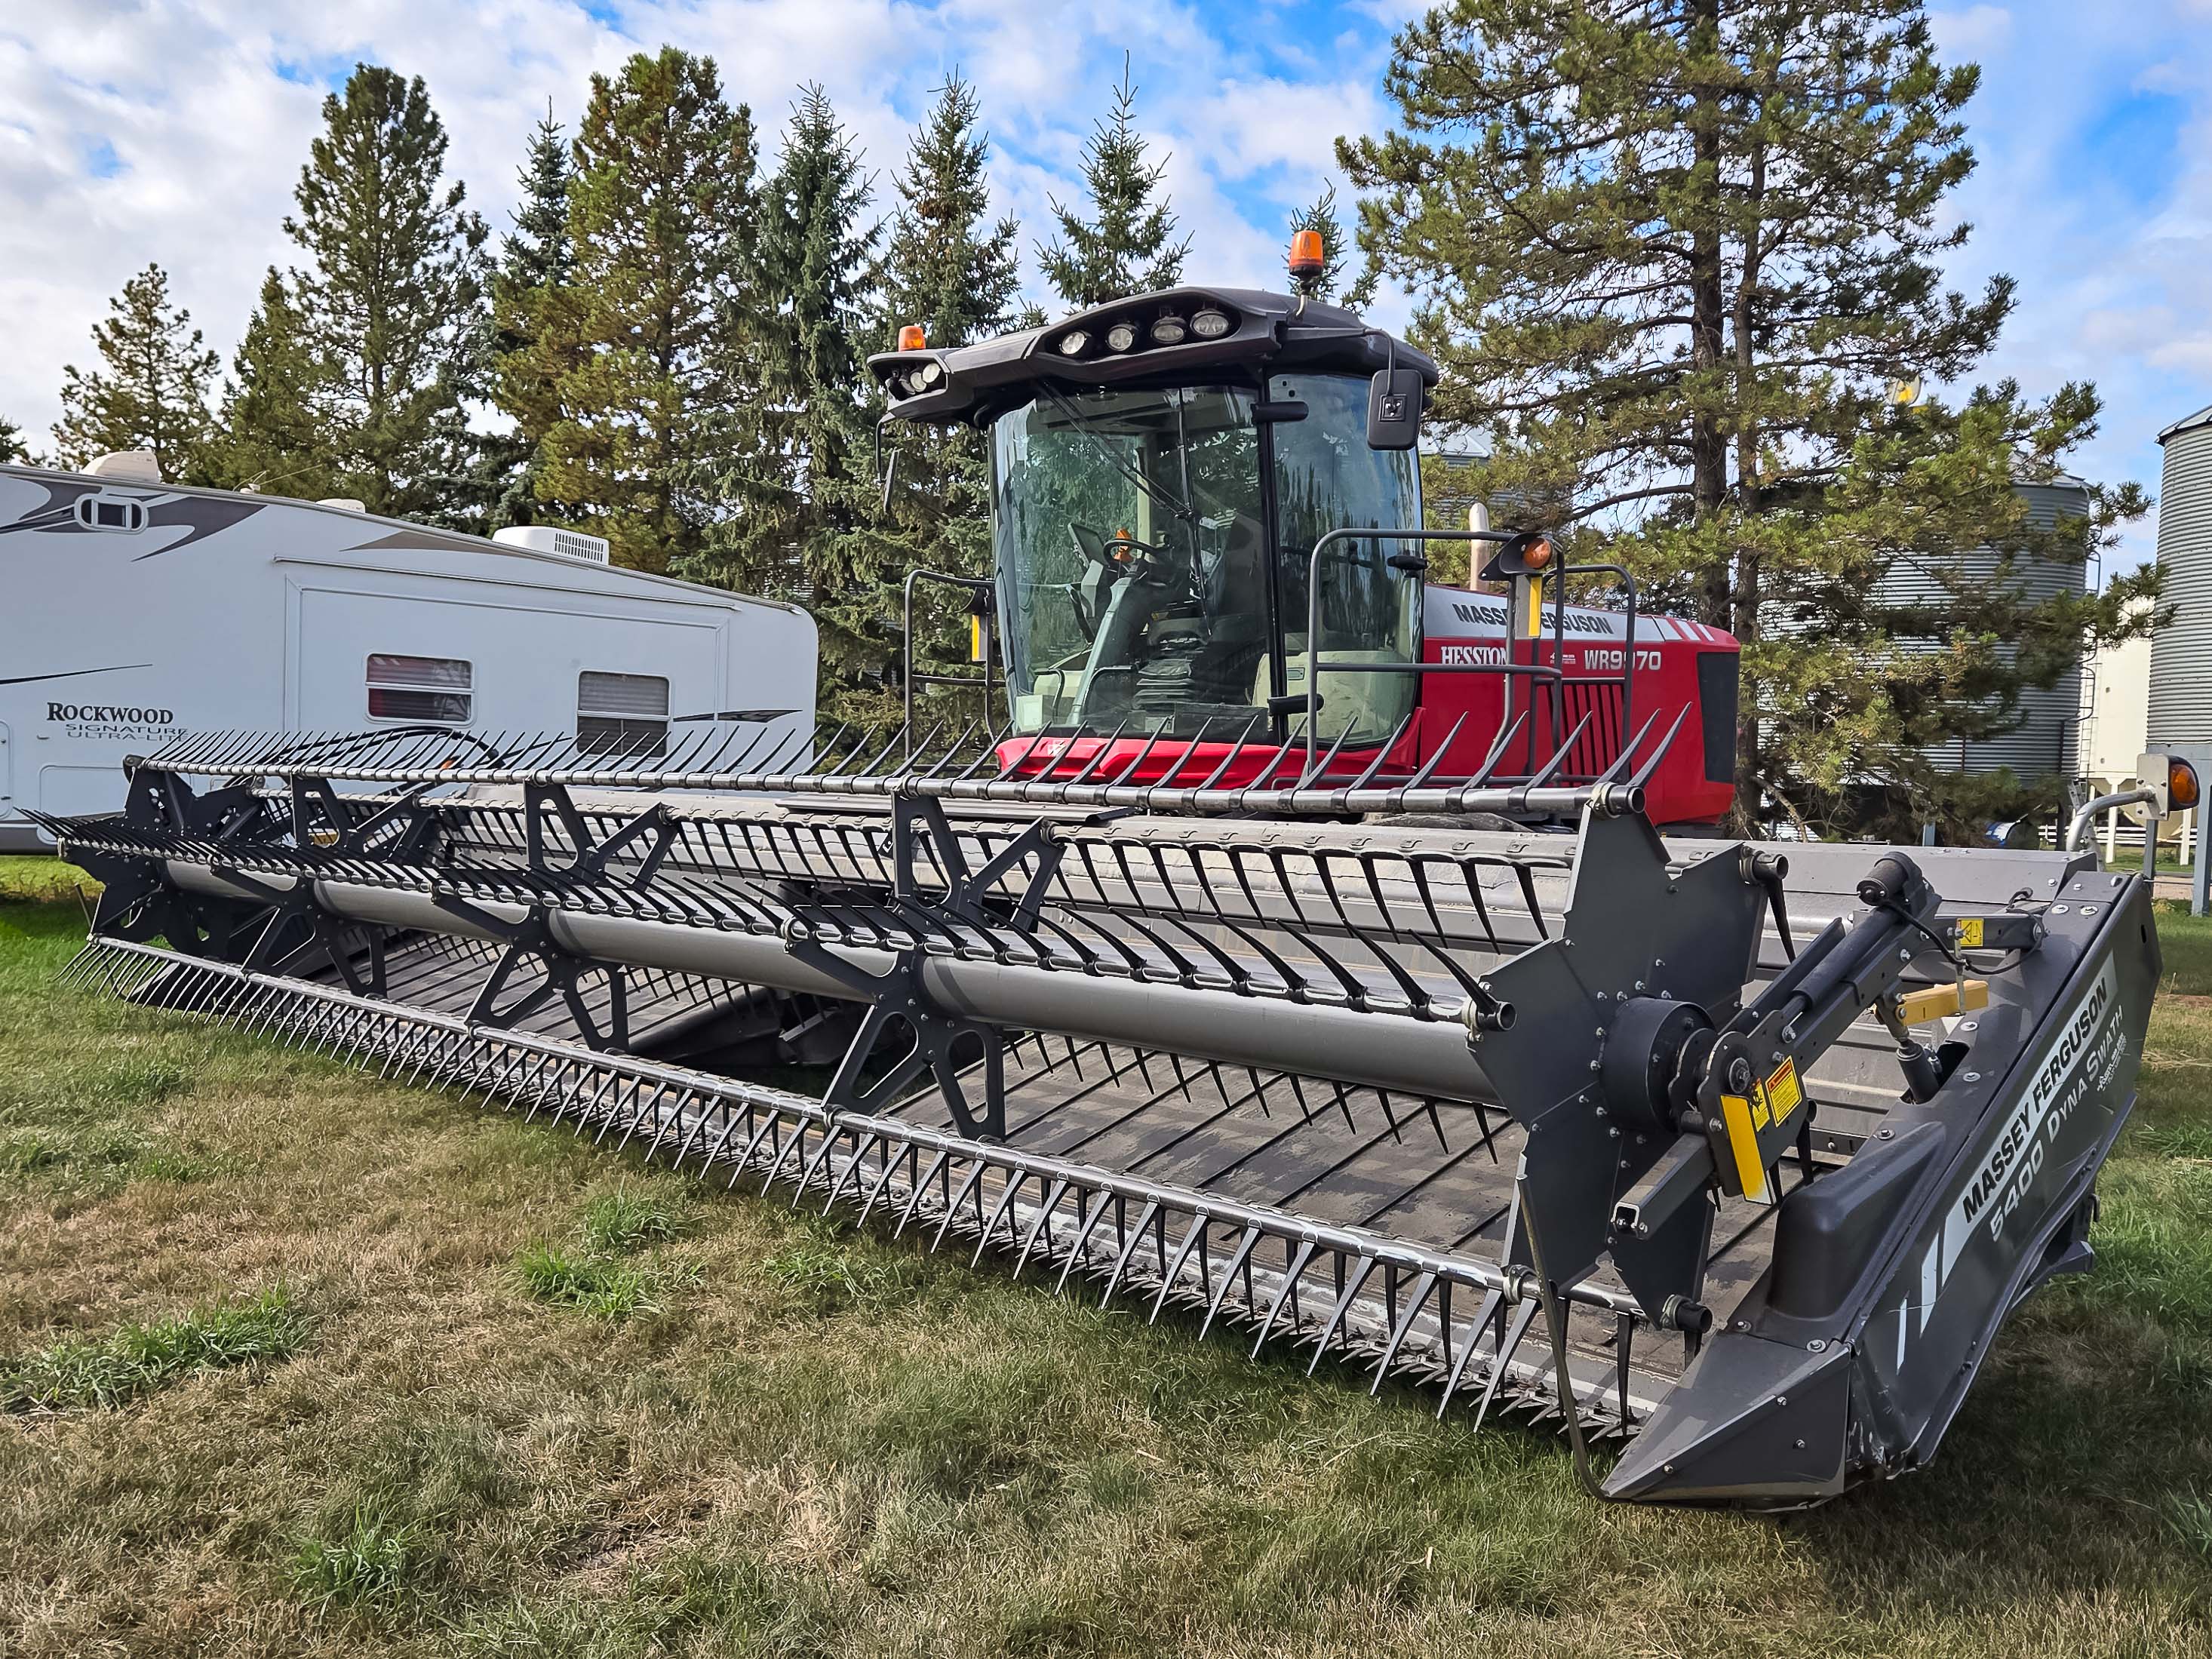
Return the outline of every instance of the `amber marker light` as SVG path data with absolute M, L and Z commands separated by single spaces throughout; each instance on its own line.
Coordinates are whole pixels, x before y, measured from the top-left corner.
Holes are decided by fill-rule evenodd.
M 1548 567 L 1553 556 L 1553 545 L 1547 538 L 1538 538 L 1525 548 L 1522 558 L 1526 569 L 1538 571 Z
M 2194 808 L 2199 804 L 2201 791 L 2200 781 L 2195 767 L 2189 761 L 2171 757 L 2168 767 L 2168 797 L 2170 811 L 2177 811 Z

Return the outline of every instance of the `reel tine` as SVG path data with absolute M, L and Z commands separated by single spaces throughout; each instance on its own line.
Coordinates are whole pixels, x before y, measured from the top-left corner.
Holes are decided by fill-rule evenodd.
M 1025 1172 L 1010 1170 L 1003 1181 L 1000 1197 L 981 1231 L 975 1253 L 969 1264 L 971 1268 L 979 1264 L 1000 1220 L 1007 1215 L 1015 1202 Z
M 1018 1279 L 1039 1235 L 1046 1227 L 1060 1200 L 1068 1188 L 1069 1183 L 1065 1178 L 1055 1178 L 1024 1239 L 1014 1263 L 1012 1276 Z
M 988 1166 L 983 1160 L 978 1158 L 972 1162 L 969 1171 L 944 1207 L 944 1218 L 930 1246 L 933 1250 L 940 1248 L 962 1203 L 980 1182 Z
M 1203 1339 L 1220 1309 L 1236 1273 L 1248 1261 L 1263 1234 L 1258 1225 L 1248 1225 L 1233 1253 L 1224 1264 L 1219 1281 L 1208 1305 L 1199 1334 Z
M 837 1140 L 844 1132 L 824 1125 L 821 1133 L 819 1147 L 795 1182 L 791 1207 L 794 1212 L 799 1207 L 808 1188 L 816 1183 L 821 1166 L 827 1161 Z
M 1376 1365 L 1370 1391 L 1371 1398 L 1377 1395 L 1382 1382 L 1421 1308 L 1437 1282 L 1437 1276 L 1432 1270 L 1422 1273 L 1416 1282 L 1413 1292 Z
M 1261 1323 L 1252 1350 L 1252 1357 L 1256 1358 L 1269 1335 L 1275 1319 L 1295 1290 L 1300 1277 L 1317 1248 L 1313 1239 L 1302 1239 L 1293 1259 L 1283 1275 L 1281 1285 Z
M 1541 1306 L 1535 1296 L 1526 1297 L 1516 1309 L 1498 1350 L 1477 1410 L 1474 1428 L 1479 1431 L 1506 1376 L 1511 1358 L 1526 1335 Z
M 856 1180 L 864 1162 L 866 1146 L 861 1137 L 855 1132 L 854 1152 L 839 1170 L 826 1195 L 821 1214 L 826 1216 L 837 1202 L 848 1182 Z
M 860 1224 L 865 1224 L 876 1203 L 887 1189 L 902 1159 L 910 1152 L 911 1148 L 902 1148 L 899 1152 L 887 1154 L 881 1173 L 865 1200 L 858 1218 Z
M 1103 1191 L 1097 1194 L 1097 1201 L 1082 1224 L 1070 1249 L 1060 1277 L 1054 1286 L 1055 1293 L 1064 1291 L 1067 1279 L 1080 1259 L 1091 1236 L 1111 1204 L 1116 1201 L 1112 1194 Z
M 1200 1242 L 1210 1223 L 1207 1216 L 1201 1212 L 1194 1218 L 1191 1226 L 1161 1277 L 1158 1291 L 1147 1321 L 1148 1324 L 1157 1322 L 1170 1292 L 1177 1282 L 1183 1265 Z
M 1362 1254 L 1353 1273 L 1348 1276 L 1346 1284 L 1320 1332 L 1308 1370 L 1309 1377 L 1314 1376 L 1338 1325 L 1344 1318 L 1376 1263 L 1376 1258 Z
M 914 1183 L 891 1235 L 895 1239 L 900 1236 L 916 1213 L 920 1205 L 927 1194 L 929 1184 L 953 1156 L 950 1146 L 939 1146 L 927 1170 Z
M 1129 1230 L 1127 1238 L 1115 1263 L 1099 1305 L 1103 1309 L 1108 1306 L 1136 1248 L 1144 1237 L 1154 1216 L 1159 1212 L 1158 1200 L 1148 1200 L 1135 1223 Z
M 1442 1420 L 1459 1385 L 1462 1374 L 1473 1356 L 1484 1330 L 1490 1323 L 1502 1301 L 1502 1291 L 1492 1289 L 1486 1295 L 1476 1313 L 1467 1325 L 1467 1334 L 1450 1368 L 1436 1414 L 1438 1420 Z

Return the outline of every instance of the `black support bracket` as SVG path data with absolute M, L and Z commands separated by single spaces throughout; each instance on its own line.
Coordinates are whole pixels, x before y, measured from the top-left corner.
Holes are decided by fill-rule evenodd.
M 784 944 L 794 958 L 849 987 L 867 1006 L 862 1020 L 825 1094 L 825 1103 L 834 1108 L 872 1114 L 884 1110 L 927 1073 L 943 1095 L 961 1134 L 992 1142 L 1005 1140 L 1004 1039 L 995 1028 L 951 1014 L 928 994 L 921 981 L 927 954 L 919 949 L 900 953 L 889 971 L 878 974 L 861 968 L 819 943 L 805 923 L 795 920 L 785 928 Z M 867 1074 L 878 1062 L 878 1050 L 896 1024 L 911 1033 L 911 1046 L 871 1079 Z M 981 1115 L 969 1104 L 961 1073 L 979 1059 L 982 1066 Z
M 565 786 L 556 783 L 526 782 L 522 787 L 526 858 L 531 871 L 602 878 L 611 859 L 641 841 L 651 839 L 631 884 L 640 890 L 650 884 L 672 847 L 678 826 L 665 803 L 658 803 L 633 817 L 605 839 L 597 838 Z M 556 863 L 548 852 L 546 829 L 549 813 L 565 831 L 573 855 L 566 865 Z
M 562 946 L 551 933 L 549 908 L 532 904 L 520 921 L 510 921 L 453 892 L 432 889 L 431 902 L 499 940 L 504 947 L 468 1012 L 471 1024 L 509 1030 L 558 997 L 565 1005 L 584 1042 L 596 1051 L 617 1053 L 628 1051 L 628 969 L 625 964 L 577 956 Z M 594 1013 L 582 992 L 587 975 L 602 975 L 609 996 L 604 1018 Z M 537 983 L 503 1006 L 499 999 L 517 971 L 533 964 L 541 975 Z

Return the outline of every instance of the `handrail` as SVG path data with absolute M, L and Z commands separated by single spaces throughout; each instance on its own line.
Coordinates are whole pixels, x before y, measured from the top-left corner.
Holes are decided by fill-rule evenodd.
M 1516 677 L 1550 682 L 1554 690 L 1554 737 L 1565 717 L 1559 690 L 1566 682 L 1564 670 L 1565 578 L 1571 574 L 1608 573 L 1620 576 L 1628 591 L 1620 684 L 1622 697 L 1620 728 L 1624 741 L 1632 741 L 1632 697 L 1636 660 L 1637 591 L 1632 575 L 1623 565 L 1603 563 L 1566 565 L 1547 574 L 1558 578 L 1553 603 L 1554 663 L 1519 665 L 1511 657 L 1516 639 L 1510 616 L 1504 635 L 1507 659 L 1504 664 L 1347 663 L 1333 665 L 1330 672 L 1419 673 L 1486 672 L 1501 675 L 1506 681 L 1506 700 L 1501 726 L 1512 720 L 1512 688 Z M 1306 771 L 1310 776 L 1316 769 L 1318 745 L 1320 562 L 1323 550 L 1334 541 L 1363 539 L 1422 542 L 1507 543 L 1518 532 L 1494 530 L 1445 531 L 1344 527 L 1327 532 L 1316 542 L 1309 560 L 1307 619 Z M 1584 677 L 1577 684 L 1604 684 L 1613 677 Z M 1531 721 L 1528 738 L 1533 748 L 1535 730 Z
M 2106 812 L 2136 804 L 2156 804 L 2159 792 L 2148 787 L 2094 798 L 2078 811 L 2070 822 L 2061 849 L 2069 852 L 2081 850 L 2084 836 L 2096 817 Z M 2148 881 L 2154 872 L 2154 850 L 2160 815 L 2154 810 L 2149 817 L 2146 830 L 2146 857 L 2145 877 Z
M 911 755 L 911 735 L 914 730 L 914 688 L 918 680 L 914 670 L 915 638 L 912 616 L 915 581 L 924 579 L 985 593 L 993 593 L 996 587 L 990 579 L 965 576 L 916 567 L 908 570 L 903 586 L 902 683 L 905 730 Z M 984 691 L 983 721 L 987 727 L 990 722 L 993 685 L 988 637 L 986 634 L 981 681 L 972 677 L 938 675 L 922 677 L 932 684 L 981 684 Z

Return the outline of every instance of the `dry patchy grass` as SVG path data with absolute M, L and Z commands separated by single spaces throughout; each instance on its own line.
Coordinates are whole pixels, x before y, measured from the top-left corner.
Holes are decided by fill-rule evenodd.
M 2212 1003 L 2160 1012 L 2142 1115 L 2111 1169 L 2099 1273 L 2042 1294 L 2012 1327 L 1933 1468 L 1794 1519 L 1604 1508 L 1579 1494 L 1560 1445 L 1543 1434 L 1436 1423 L 1423 1399 L 1328 1377 L 1033 1285 L 590 1148 L 567 1135 L 171 1018 L 57 992 L 52 978 L 81 933 L 73 907 L 0 903 L 0 1137 L 49 1150 L 0 1165 L 0 1362 L 241 1304 L 278 1285 L 312 1334 L 238 1366 L 179 1366 L 124 1403 L 0 1416 L 0 1654 L 2179 1654 L 2212 1650 L 2212 1121 L 2203 1100 Z M 542 1292 L 532 1253 L 651 1287 L 617 1318 Z M 2212 948 L 2168 949 L 2177 993 L 2212 993 Z

